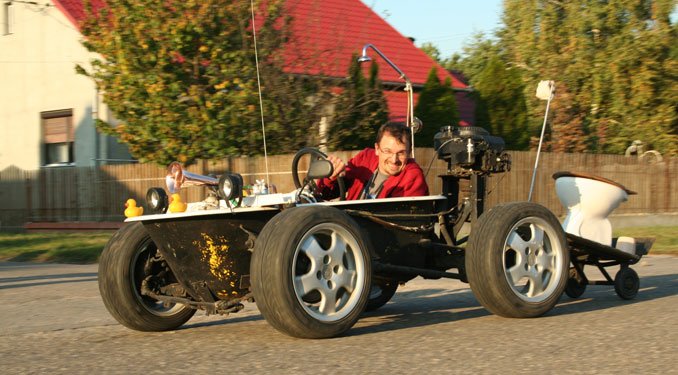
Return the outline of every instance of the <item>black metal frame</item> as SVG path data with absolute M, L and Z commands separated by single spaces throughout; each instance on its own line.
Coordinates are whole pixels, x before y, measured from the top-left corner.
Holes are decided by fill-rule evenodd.
M 635 254 L 630 254 L 609 246 L 604 245 L 581 237 L 566 233 L 567 242 L 570 248 L 572 265 L 576 271 L 576 280 L 581 285 L 615 285 L 614 279 L 605 269 L 609 267 L 619 266 L 620 270 L 628 268 L 639 261 L 643 255 L 647 254 L 655 239 L 647 238 L 637 238 L 636 249 Z M 606 280 L 589 280 L 586 276 L 584 269 L 586 265 L 596 266 Z M 616 240 L 617 239 L 613 239 L 613 244 Z

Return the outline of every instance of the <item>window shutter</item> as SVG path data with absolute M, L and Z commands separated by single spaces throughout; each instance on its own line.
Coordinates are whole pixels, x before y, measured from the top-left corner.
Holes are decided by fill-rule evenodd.
M 54 117 L 43 114 L 42 124 L 43 126 L 43 141 L 48 144 L 53 143 L 58 143 L 73 142 L 74 138 L 74 130 L 72 124 L 72 114 L 68 114 Z

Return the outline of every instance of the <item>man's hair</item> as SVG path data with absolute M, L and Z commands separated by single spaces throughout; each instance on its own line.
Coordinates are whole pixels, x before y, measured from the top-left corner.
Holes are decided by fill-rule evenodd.
M 386 123 L 380 127 L 377 134 L 376 143 L 379 144 L 384 134 L 384 133 L 388 133 L 407 146 L 408 148 L 411 147 L 411 129 L 402 123 Z

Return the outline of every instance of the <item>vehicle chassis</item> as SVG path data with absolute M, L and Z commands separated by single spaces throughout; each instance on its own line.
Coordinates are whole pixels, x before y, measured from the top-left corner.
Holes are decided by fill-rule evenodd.
M 598 266 L 622 298 L 633 298 L 638 289 L 637 274 L 628 275 L 629 265 L 635 263 L 650 246 L 641 246 L 635 256 L 565 233 L 556 217 L 544 207 L 533 203 L 519 202 L 497 205 L 485 213 L 486 182 L 489 174 L 509 170 L 510 160 L 499 150 L 480 146 L 493 137 L 474 133 L 457 143 L 465 152 L 444 152 L 446 143 L 438 143 L 439 158 L 449 161 L 447 171 L 442 176 L 442 196 L 392 198 L 356 201 L 298 202 L 262 207 L 245 207 L 134 217 L 109 241 L 100 260 L 99 283 L 104 303 L 113 316 L 125 326 L 137 330 L 158 331 L 174 329 L 182 325 L 199 309 L 211 314 L 225 314 L 240 311 L 245 301 L 255 301 L 265 319 L 278 330 L 295 337 L 322 338 L 340 335 L 351 327 L 365 310 L 373 310 L 388 302 L 398 286 L 418 276 L 428 279 L 450 278 L 468 282 L 476 298 L 489 311 L 504 317 L 537 317 L 551 310 L 564 291 L 572 297 L 579 297 L 589 282 L 582 271 L 585 264 Z M 602 268 L 611 265 L 621 265 L 622 281 L 614 282 Z M 459 238 L 466 223 L 471 225 L 470 235 Z M 470 138 L 477 147 L 473 155 L 466 145 L 471 144 Z M 467 152 L 463 158 L 449 155 Z

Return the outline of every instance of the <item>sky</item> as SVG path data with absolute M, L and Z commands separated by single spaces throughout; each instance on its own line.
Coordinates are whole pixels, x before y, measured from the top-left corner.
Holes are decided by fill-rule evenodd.
M 455 52 L 461 54 L 464 43 L 470 41 L 473 34 L 480 31 L 489 36 L 499 27 L 502 8 L 502 0 L 360 0 L 371 8 L 406 37 L 414 37 L 416 45 L 420 46 L 425 42 L 430 42 L 437 46 L 441 53 L 441 58 L 448 58 Z

